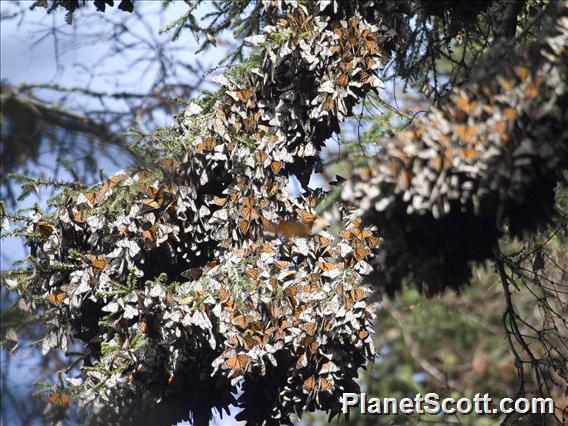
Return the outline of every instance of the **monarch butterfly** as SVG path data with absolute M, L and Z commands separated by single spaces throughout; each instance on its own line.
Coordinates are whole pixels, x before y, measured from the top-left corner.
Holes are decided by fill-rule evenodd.
M 223 287 L 222 286 L 219 290 L 219 297 L 221 302 L 223 302 L 227 300 L 229 298 L 230 294 L 228 290 L 227 290 Z
M 103 183 L 101 187 L 101 191 L 103 194 L 105 193 L 112 188 L 118 185 L 118 183 L 124 179 L 124 175 L 120 174 L 112 176 L 105 181 Z
M 278 183 L 269 183 L 267 186 L 269 196 L 270 196 L 274 195 L 280 191 L 281 185 L 281 184 L 277 182 Z
M 405 169 L 401 169 L 398 180 L 398 185 L 401 189 L 405 190 L 409 188 L 411 179 L 410 173 Z
M 261 342 L 261 340 L 259 336 L 248 336 L 244 338 L 244 343 L 246 348 L 249 349 L 253 348 L 255 346 L 259 345 Z
M 157 198 L 150 198 L 142 199 L 141 202 L 143 204 L 154 209 L 158 208 L 163 204 L 164 198 L 165 197 L 161 196 Z
M 328 271 L 334 268 L 334 264 L 332 262 L 328 262 L 318 261 L 316 265 L 323 271 Z
M 306 285 L 302 285 L 301 290 L 302 288 L 302 292 L 307 293 L 311 293 L 315 291 L 318 287 L 314 285 L 304 284 Z
M 66 393 L 62 391 L 51 392 L 47 397 L 47 400 L 51 403 L 57 406 L 64 406 L 68 405 L 71 401 L 71 400 L 70 396 Z
M 155 227 L 151 227 L 143 232 L 143 236 L 147 239 L 153 242 L 156 241 L 157 237 L 157 233 Z
M 159 190 L 163 193 L 167 193 L 171 194 L 177 191 L 178 188 L 177 185 L 176 185 L 172 183 L 163 183 L 165 184 L 161 184 Z
M 304 210 L 300 212 L 300 214 L 304 222 L 313 222 L 315 218 L 315 215 L 312 213 L 306 210 Z
M 179 166 L 179 162 L 175 160 L 167 158 L 166 158 L 161 161 L 161 162 L 164 169 L 168 170 L 172 170 L 178 167 Z
M 109 181 L 104 181 L 101 186 L 101 188 L 97 193 L 97 198 L 98 200 L 102 200 L 104 199 L 104 195 L 112 188 L 110 185 Z
M 260 270 L 257 268 L 250 268 L 245 270 L 245 274 L 250 278 L 252 279 L 256 279 L 258 277 Z
M 60 292 L 56 293 L 50 293 L 49 295 L 49 299 L 52 304 L 57 305 L 62 302 L 65 297 L 65 295 L 63 292 Z
M 470 101 L 467 97 L 463 96 L 455 96 L 454 101 L 460 109 L 461 110 L 468 114 L 475 110 L 477 106 L 477 101 Z
M 351 232 L 353 236 L 354 236 L 356 240 L 361 240 L 363 237 L 363 231 L 356 227 L 355 227 L 351 229 Z
M 239 229 L 244 233 L 245 233 L 248 231 L 250 224 L 250 222 L 246 221 L 240 221 L 238 225 Z
M 495 128 L 500 134 L 504 134 L 506 130 L 508 122 L 507 120 L 503 119 L 499 120 L 495 123 Z
M 276 261 L 275 264 L 278 268 L 282 269 L 288 266 L 289 262 L 282 260 L 278 260 L 280 261 Z
M 528 78 L 528 70 L 527 68 L 523 66 L 518 66 L 515 71 L 516 73 L 523 82 Z
M 438 155 L 429 161 L 433 169 L 439 172 L 440 171 L 442 170 L 443 164 L 443 160 L 442 156 Z
M 349 78 L 347 74 L 342 73 L 342 75 L 341 73 L 335 82 L 341 86 L 347 86 L 349 81 Z
M 250 251 L 249 248 L 245 247 L 243 248 L 237 249 L 235 253 L 236 253 L 237 256 L 242 258 L 247 257 Z
M 346 73 L 351 73 L 349 72 L 353 71 L 353 63 L 351 62 L 343 62 L 339 64 L 339 66 L 340 70 Z
M 294 310 L 293 315 L 297 318 L 305 311 L 306 307 L 305 305 L 300 305 Z
M 377 246 L 379 242 L 380 241 L 378 237 L 372 235 L 367 237 L 366 236 L 365 240 L 369 248 L 373 248 Z
M 84 194 L 87 200 L 91 206 L 95 204 L 97 200 L 96 194 L 93 192 L 92 192 L 89 191 Z
M 254 88 L 252 87 L 245 89 L 244 90 L 236 91 L 237 97 L 241 100 L 246 100 L 250 98 L 254 92 Z
M 302 327 L 309 335 L 314 335 L 317 329 L 317 324 L 314 322 L 310 322 L 303 324 Z
M 212 202 L 214 204 L 221 207 L 225 205 L 227 201 L 227 197 L 223 197 L 225 198 L 215 196 Z
M 260 116 L 260 111 L 257 111 L 248 117 L 243 120 L 245 127 L 248 131 L 252 133 L 253 132 L 257 129 L 258 119 Z M 259 140 L 260 138 L 257 133 L 256 135 Z
M 271 313 L 274 318 L 278 318 L 282 316 L 283 312 L 283 310 L 282 308 L 278 306 L 272 305 L 270 311 L 271 309 Z
M 154 175 L 154 173 L 150 170 L 142 170 L 135 174 L 135 176 L 140 180 L 144 180 L 152 178 Z
M 269 200 L 265 198 L 261 198 L 259 201 L 259 203 L 260 207 L 264 209 L 265 208 L 270 204 Z
M 450 141 L 450 137 L 445 133 L 440 133 L 438 137 L 438 141 L 439 145 L 443 146 L 448 145 L 448 144 Z M 447 153 L 448 151 L 451 152 L 452 150 L 452 148 L 447 148 L 444 154 L 446 157 L 447 159 L 448 157 Z
M 318 282 L 320 278 L 320 275 L 316 273 L 310 273 L 309 276 L 311 282 Z
M 472 126 L 468 126 L 463 124 L 457 124 L 453 126 L 454 133 L 455 132 L 458 136 L 458 137 L 466 142 L 466 143 L 471 142 L 476 133 L 476 128 Z
M 270 243 L 263 243 L 261 246 L 261 252 L 269 254 L 274 254 L 278 253 L 276 251 Z
M 47 238 L 54 232 L 55 228 L 54 226 L 46 222 L 39 222 L 37 225 L 38 230 L 42 238 Z
M 222 367 L 227 368 L 240 372 L 246 370 L 249 363 L 250 357 L 246 354 L 237 354 L 237 355 L 226 360 Z
M 262 151 L 257 151 L 255 154 L 256 161 L 260 163 L 264 163 L 264 161 L 268 158 L 268 154 L 266 152 Z
M 513 83 L 511 81 L 504 78 L 500 76 L 498 76 L 497 79 L 504 91 L 508 91 L 513 87 Z
M 150 188 L 154 188 L 147 182 L 143 182 L 138 184 L 138 188 L 141 192 L 148 193 L 151 195 L 152 195 L 151 190 Z
M 226 345 L 229 347 L 235 347 L 239 345 L 240 343 L 238 337 L 235 335 L 231 335 L 226 341 Z
M 94 268 L 99 269 L 104 269 L 107 263 L 107 258 L 103 255 L 96 255 L 88 254 L 86 256 L 91 263 Z
M 175 376 L 174 374 L 170 374 L 167 379 L 167 384 L 170 385 L 174 382 Z
M 296 367 L 297 369 L 301 368 L 306 367 L 308 363 L 307 354 L 305 353 L 303 353 L 298 359 L 296 363 Z
M 196 147 L 196 151 L 199 153 L 203 153 L 205 151 L 209 151 L 213 150 L 216 144 L 215 138 L 211 137 L 213 136 L 209 136 L 205 138 L 204 137 L 203 142 L 198 143 Z
M 255 200 L 251 197 L 245 197 L 245 198 L 243 202 L 243 206 L 240 212 L 241 215 L 245 220 L 250 221 L 255 220 L 259 218 L 258 212 L 254 206 L 255 204 Z
M 248 327 L 251 323 L 253 319 L 250 315 L 241 315 L 237 317 L 232 321 L 233 324 L 238 326 L 243 329 L 247 329 Z
M 476 156 L 476 150 L 473 148 L 462 148 L 460 151 L 460 156 L 463 158 L 469 158 L 467 159 L 475 158 Z
M 84 218 L 83 213 L 82 211 L 76 210 L 77 211 L 73 211 L 73 217 L 76 223 L 77 222 L 84 222 Z
M 312 354 L 316 352 L 320 345 L 319 344 L 313 337 L 305 337 L 302 342 L 309 350 Z
M 282 168 L 284 165 L 285 164 L 281 161 L 274 161 L 271 163 L 271 167 L 274 172 L 274 173 L 278 173 Z
M 330 97 L 332 96 L 326 96 L 326 97 L 323 103 L 323 109 L 327 111 L 331 111 L 334 107 L 335 104 L 333 98 Z
M 360 288 L 355 289 L 357 290 L 351 290 L 351 294 L 353 299 L 358 301 L 362 300 L 365 294 L 364 290 Z
M 366 257 L 369 253 L 370 252 L 366 249 L 362 248 L 356 248 L 354 251 L 355 256 L 357 260 L 361 260 Z
M 505 108 L 503 112 L 508 119 L 514 119 L 516 115 L 516 111 L 515 108 L 509 107 L 507 108 Z
M 215 146 L 216 145 L 216 141 L 214 137 L 210 136 L 209 136 L 205 138 L 203 142 L 205 144 L 205 148 L 208 150 L 212 150 Z
M 330 387 L 328 378 L 322 377 L 319 379 L 319 390 L 322 391 L 326 392 L 330 392 Z
M 138 326 L 138 329 L 141 333 L 146 334 L 148 331 L 148 325 L 145 321 L 141 321 Z
M 309 376 L 304 382 L 302 387 L 306 392 L 310 394 L 316 391 L 316 388 L 317 380 L 315 376 Z
M 294 297 L 298 294 L 298 287 L 294 285 L 295 286 L 290 286 L 285 289 L 285 293 L 287 296 Z
M 269 282 L 274 292 L 278 286 L 278 280 L 275 278 L 271 278 Z
M 534 97 L 537 96 L 538 92 L 538 90 L 542 82 L 542 80 L 540 77 L 538 80 L 533 83 L 527 85 L 527 93 L 530 97 Z

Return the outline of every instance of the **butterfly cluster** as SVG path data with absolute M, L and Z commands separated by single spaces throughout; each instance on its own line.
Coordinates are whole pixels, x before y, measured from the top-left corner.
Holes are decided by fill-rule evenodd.
M 416 120 L 412 128 L 380 143 L 381 151 L 367 166 L 358 170 L 352 182 L 344 188 L 343 197 L 360 205 L 359 213 L 381 230 L 385 242 L 380 260 L 383 270 L 375 278 L 380 279 L 390 292 L 399 290 L 401 279 L 411 276 L 429 292 L 438 292 L 448 287 L 459 288 L 468 281 L 470 274 L 468 262 L 490 259 L 505 226 L 513 236 L 531 230 L 550 219 L 554 203 L 554 190 L 568 163 L 568 131 L 566 127 L 568 106 L 567 82 L 568 46 L 568 20 L 565 7 L 553 31 L 538 44 L 530 46 L 524 54 L 513 63 L 506 63 L 499 72 L 453 90 L 446 103 Z
M 238 418 L 253 423 L 292 423 L 291 416 L 318 409 L 338 414 L 341 393 L 358 390 L 357 373 L 374 355 L 372 336 L 373 307 L 368 301 L 369 290 L 359 280 L 372 271 L 369 263 L 379 243 L 374 227 L 366 227 L 337 207 L 331 214 L 339 229 L 330 228 L 331 220 L 316 215 L 315 208 L 325 195 L 321 190 L 309 190 L 295 198 L 287 190 L 288 173 L 296 173 L 304 184 L 319 160 L 319 150 L 365 93 L 382 87 L 377 72 L 385 65 L 402 32 L 379 14 L 384 5 L 344 2 L 283 2 L 268 5 L 281 8 L 274 23 L 263 28 L 263 34 L 250 40 L 261 63 L 238 76 L 232 69 L 215 79 L 222 87 L 213 105 L 193 101 L 179 118 L 175 139 L 180 149 L 156 161 L 154 167 L 120 173 L 86 190 L 64 190 L 50 214 L 35 212 L 29 220 L 28 242 L 35 250 L 31 276 L 21 286 L 31 309 L 43 309 L 47 333 L 42 345 L 44 354 L 54 348 L 69 350 L 78 339 L 84 343 L 80 375 L 68 379 L 66 393 L 88 412 L 87 423 L 141 423 L 150 411 L 175 405 L 178 409 L 164 409 L 173 424 L 191 413 L 196 424 L 207 422 L 214 408 L 220 412 L 235 403 L 242 409 Z

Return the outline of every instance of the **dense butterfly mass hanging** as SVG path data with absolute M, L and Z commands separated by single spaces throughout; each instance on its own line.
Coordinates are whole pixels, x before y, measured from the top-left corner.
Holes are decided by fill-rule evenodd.
M 197 424 L 207 423 L 213 407 L 220 411 L 235 403 L 242 409 L 238 417 L 252 423 L 291 423 L 290 415 L 318 409 L 338 414 L 341 393 L 359 389 L 355 381 L 358 370 L 374 357 L 372 338 L 373 309 L 366 300 L 370 291 L 360 285 L 360 276 L 370 273 L 368 261 L 379 242 L 374 230 L 336 210 L 335 217 L 344 227 L 340 233 L 316 225 L 315 208 L 324 193 L 310 190 L 295 199 L 286 191 L 287 175 L 294 172 L 305 185 L 317 163 L 319 150 L 365 93 L 382 88 L 378 73 L 407 29 L 391 18 L 381 17 L 383 6 L 396 10 L 396 4 L 368 5 L 346 2 L 283 3 L 267 2 L 267 8 L 280 7 L 275 21 L 249 40 L 261 63 L 237 76 L 230 70 L 216 78 L 222 89 L 214 105 L 192 102 L 178 122 L 178 137 L 184 147 L 182 155 L 159 159 L 155 168 L 118 174 L 84 192 L 65 191 L 53 215 L 34 213 L 29 226 L 29 243 L 37 247 L 36 274 L 25 285 L 31 310 L 44 306 L 47 321 L 43 352 L 56 348 L 67 350 L 75 338 L 84 341 L 86 350 L 80 375 L 68 379 L 64 392 L 85 408 L 89 422 L 142 422 L 145 413 L 179 400 L 183 411 L 169 419 L 174 422 L 190 413 Z
M 482 261 L 491 257 L 505 225 L 513 236 L 532 230 L 550 219 L 554 203 L 554 190 L 568 164 L 568 95 L 567 91 L 568 39 L 568 9 L 564 6 L 555 28 L 541 43 L 532 45 L 516 62 L 504 65 L 498 73 L 453 90 L 446 104 L 416 120 L 412 128 L 397 135 L 394 139 L 381 142 L 382 151 L 367 166 L 358 170 L 343 192 L 343 198 L 361 206 L 357 213 L 380 229 L 383 242 L 381 255 L 373 262 L 378 272 L 372 276 L 391 292 L 399 290 L 402 278 L 409 277 L 431 294 L 449 287 L 458 289 L 470 279 L 470 261 Z
M 268 21 L 260 34 L 247 39 L 257 63 L 233 68 L 214 79 L 222 86 L 212 102 L 199 98 L 187 107 L 176 126 L 176 148 L 152 167 L 120 173 L 84 191 L 65 189 L 50 213 L 34 212 L 28 222 L 28 243 L 32 248 L 31 268 L 17 286 L 23 297 L 19 306 L 45 315 L 44 353 L 56 348 L 68 351 L 77 340 L 84 342 L 80 371 L 45 397 L 58 410 L 76 400 L 86 413 L 86 423 L 153 424 L 153 412 L 161 423 L 173 424 L 189 415 L 195 424 L 207 424 L 214 409 L 220 412 L 235 404 L 240 411 L 237 418 L 252 424 L 292 423 L 292 416 L 316 409 L 338 414 L 341 394 L 358 390 L 357 373 L 374 355 L 372 340 L 373 307 L 361 279 L 372 272 L 393 292 L 409 274 L 432 293 L 449 286 L 459 288 L 469 277 L 468 262 L 490 257 L 505 221 L 513 232 L 528 230 L 550 214 L 558 170 L 567 166 L 566 94 L 567 18 L 561 18 L 553 32 L 529 50 L 539 60 L 522 60 L 496 74 L 454 90 L 446 103 L 413 123 L 411 129 L 381 143 L 381 152 L 344 187 L 343 198 L 359 208 L 353 212 L 339 207 L 327 213 L 333 220 L 315 214 L 324 192 L 312 189 L 295 198 L 287 190 L 288 174 L 296 175 L 305 189 L 312 171 L 320 166 L 319 151 L 365 94 L 383 88 L 378 74 L 410 33 L 405 2 L 264 1 Z M 72 12 L 77 1 L 55 1 Z M 419 2 L 428 13 L 438 13 L 427 2 Z M 118 5 L 130 10 L 132 2 L 125 0 Z M 101 10 L 112 1 L 96 1 Z M 477 14 L 485 2 L 476 2 Z

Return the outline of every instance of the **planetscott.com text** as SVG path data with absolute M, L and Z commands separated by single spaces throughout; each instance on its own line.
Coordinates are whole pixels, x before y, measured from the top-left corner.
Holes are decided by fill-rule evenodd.
M 341 401 L 343 414 L 348 413 L 350 409 L 358 410 L 362 414 L 392 415 L 401 414 L 472 414 L 491 415 L 516 413 L 523 414 L 552 414 L 554 410 L 554 404 L 552 398 L 504 398 L 494 401 L 487 393 L 482 395 L 478 393 L 471 398 L 460 398 L 440 397 L 437 393 L 416 394 L 413 399 L 408 397 L 399 399 L 391 398 L 368 397 L 366 393 L 344 393 Z

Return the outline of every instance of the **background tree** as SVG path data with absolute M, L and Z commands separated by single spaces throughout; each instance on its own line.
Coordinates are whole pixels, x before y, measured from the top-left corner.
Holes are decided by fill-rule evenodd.
M 21 267 L 3 273 L 3 282 L 21 295 L 17 311 L 34 312 L 46 324 L 41 352 L 62 348 L 73 361 L 57 385 L 46 386 L 47 413 L 53 420 L 66 417 L 70 401 L 77 399 L 85 422 L 174 422 L 188 416 L 196 424 L 207 424 L 214 408 L 220 413 L 234 403 L 241 409 L 237 418 L 254 423 L 287 423 L 304 411 L 322 410 L 336 416 L 341 393 L 358 389 L 357 372 L 373 355 L 372 321 L 376 307 L 362 278 L 380 295 L 399 293 L 405 283 L 429 294 L 462 288 L 471 279 L 472 263 L 493 259 L 503 292 L 505 333 L 520 383 L 514 395 L 558 393 L 566 385 L 564 267 L 561 252 L 566 221 L 560 202 L 566 164 L 566 12 L 564 4 L 472 2 L 462 9 L 449 2 L 217 2 L 201 25 L 197 3 L 188 3 L 188 11 L 168 27 L 176 37 L 186 28 L 206 36 L 202 50 L 218 41 L 222 31 L 231 29 L 237 41 L 223 73 L 214 77 L 220 89 L 195 97 L 177 117 L 177 124 L 139 135 L 133 146 L 137 165 L 92 185 L 80 182 L 70 163 L 64 163 L 74 181 L 46 180 L 20 176 L 25 194 L 49 183 L 59 189 L 45 212 L 34 206 L 29 215 L 6 213 L 4 222 L 23 224 L 6 234 L 24 237 L 32 252 Z M 421 346 L 402 312 L 407 301 L 435 317 L 437 304 L 407 290 L 399 301 L 383 302 L 383 310 L 399 327 L 402 340 L 390 339 L 387 318 L 377 336 L 383 348 L 409 348 L 409 371 L 424 370 L 426 384 L 468 395 L 467 375 L 454 370 L 456 354 L 421 355 Z M 345 144 L 338 163 L 321 149 L 349 117 L 358 117 L 358 126 L 372 126 L 355 140 Z M 348 183 L 334 178 L 335 189 L 328 193 L 308 188 L 312 174 L 326 164 L 328 173 L 343 167 Z M 13 94 L 46 87 L 32 86 L 16 89 L 6 86 L 8 106 L 50 115 L 39 107 L 35 96 L 19 99 Z M 397 105 L 398 86 L 422 91 L 425 115 Z M 79 1 L 35 2 L 51 12 L 66 8 L 68 21 L 78 25 Z M 376 104 L 391 111 L 398 120 L 375 119 L 364 110 Z M 153 114 L 168 103 L 148 104 L 144 97 L 125 97 L 139 100 L 138 110 Z M 78 120 L 93 134 L 112 131 L 109 125 Z M 102 92 L 51 86 L 53 90 L 106 98 Z M 449 304 L 475 300 L 480 285 L 463 297 L 447 296 Z M 294 175 L 304 193 L 294 198 L 285 187 Z M 460 356 L 470 356 L 475 340 L 464 339 Z M 129 113 L 113 123 L 117 131 L 132 123 Z M 473 372 L 490 370 L 482 364 L 489 356 L 479 353 Z M 527 312 L 530 295 L 536 300 L 540 317 Z M 132 2 L 124 1 L 117 6 L 126 12 L 134 8 Z M 115 2 L 94 2 L 100 12 Z M 387 91 L 384 81 L 393 81 L 393 91 Z M 494 330 L 495 322 L 489 319 L 483 325 Z M 506 237 L 522 237 L 506 246 Z M 11 125 L 6 133 L 11 136 L 19 126 Z M 496 389 L 511 395 L 506 385 Z M 377 368 L 389 365 L 386 357 Z

